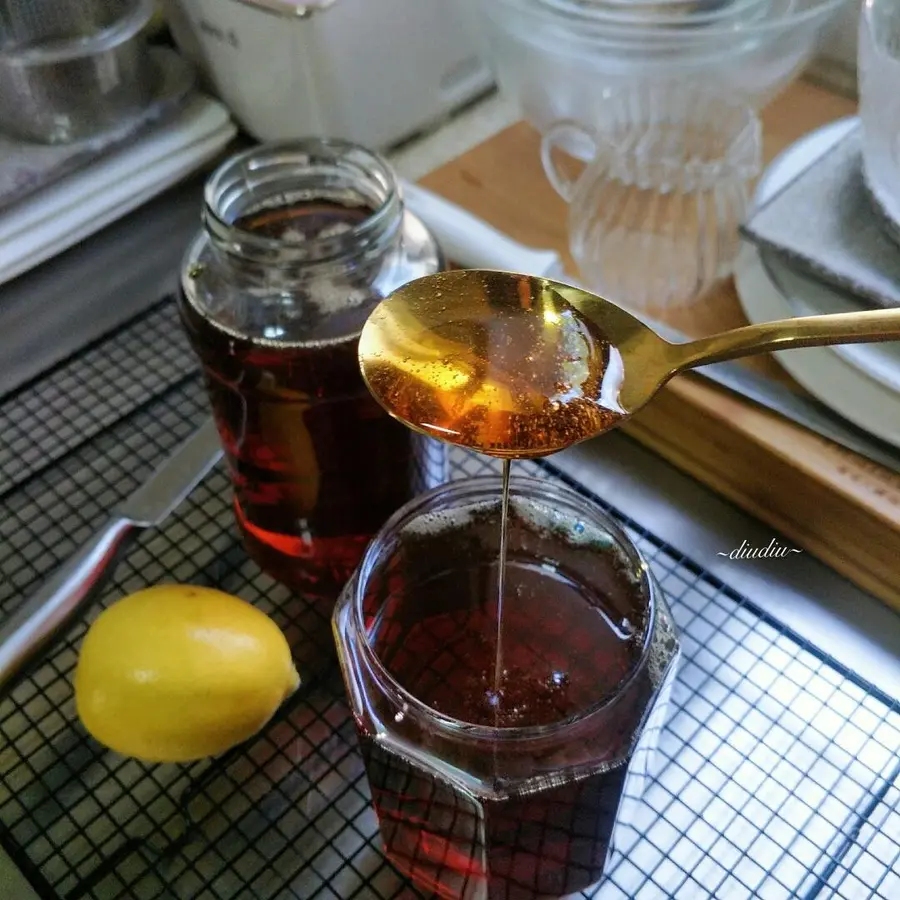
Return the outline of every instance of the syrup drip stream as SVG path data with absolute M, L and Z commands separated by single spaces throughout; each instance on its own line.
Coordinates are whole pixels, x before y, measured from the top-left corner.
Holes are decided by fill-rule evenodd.
M 508 524 L 511 460 L 507 459 L 503 461 L 502 482 L 502 502 L 499 564 L 498 581 L 496 649 L 494 680 L 495 723 L 499 725 L 503 668 L 502 637 L 503 610 L 505 590 L 508 543 Z

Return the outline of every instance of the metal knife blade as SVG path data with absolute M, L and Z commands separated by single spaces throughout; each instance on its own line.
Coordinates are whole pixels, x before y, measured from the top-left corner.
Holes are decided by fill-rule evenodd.
M 119 514 L 130 521 L 137 527 L 148 527 L 159 524 L 184 500 L 222 456 L 220 441 L 214 420 L 210 418 L 190 437 L 151 475 L 150 479 L 134 492 L 119 508 Z
M 221 458 L 222 451 L 214 421 L 210 419 L 159 467 L 145 484 L 133 493 L 110 517 L 101 530 L 12 615 L 0 630 L 0 688 L 21 668 L 81 606 L 102 581 L 113 561 L 135 529 L 151 527 L 163 521 Z

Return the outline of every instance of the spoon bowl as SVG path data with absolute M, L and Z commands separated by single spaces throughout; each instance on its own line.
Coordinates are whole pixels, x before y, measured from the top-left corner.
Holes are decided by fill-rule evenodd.
M 461 270 L 429 276 L 407 284 L 382 301 L 369 317 L 360 337 L 359 356 L 363 379 L 380 405 L 411 429 L 503 459 L 546 456 L 609 430 L 640 410 L 674 374 L 693 367 L 773 350 L 844 343 L 900 339 L 900 309 L 791 319 L 740 328 L 684 344 L 670 344 L 628 311 L 581 288 L 544 278 L 497 271 Z

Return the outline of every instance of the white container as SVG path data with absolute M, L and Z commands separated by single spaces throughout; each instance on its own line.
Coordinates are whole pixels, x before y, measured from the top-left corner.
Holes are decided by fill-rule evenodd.
M 199 66 L 211 88 L 229 107 L 245 129 L 260 140 L 277 140 L 319 135 L 344 138 L 379 150 L 408 137 L 490 87 L 493 79 L 478 52 L 478 38 L 465 6 L 443 0 L 164 0 L 173 34 L 182 52 Z

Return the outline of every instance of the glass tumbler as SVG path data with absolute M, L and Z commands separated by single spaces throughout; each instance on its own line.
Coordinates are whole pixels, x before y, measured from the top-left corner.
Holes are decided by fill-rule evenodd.
M 881 215 L 887 232 L 896 242 L 900 243 L 900 135 L 900 93 L 897 88 L 900 71 L 900 6 L 890 0 L 867 0 L 862 6 L 859 35 L 858 68 L 864 180 L 870 196 Z
M 543 137 L 542 156 L 545 170 L 556 191 L 570 203 L 569 234 L 571 252 L 588 287 L 624 307 L 650 312 L 691 304 L 730 272 L 739 246 L 738 228 L 747 213 L 752 179 L 760 172 L 762 128 L 752 109 L 717 96 L 648 91 L 609 96 L 594 130 L 574 121 L 559 122 Z M 591 161 L 576 181 L 566 177 L 554 163 L 555 146 L 587 148 Z
M 656 581 L 632 543 L 601 509 L 573 491 L 542 480 L 512 479 L 506 585 L 502 604 L 498 603 L 501 480 L 488 477 L 456 482 L 421 496 L 397 513 L 376 537 L 334 610 L 334 632 L 385 849 L 393 863 L 423 889 L 454 900 L 515 900 L 576 892 L 601 879 L 613 846 L 613 827 L 625 797 L 639 797 L 657 744 L 679 652 L 672 619 Z
M 381 157 L 357 145 L 337 140 L 313 139 L 255 147 L 226 161 L 206 183 L 203 228 L 188 250 L 182 271 L 179 308 L 189 339 L 201 362 L 211 406 L 226 453 L 234 488 L 235 513 L 248 551 L 265 572 L 302 593 L 330 601 L 326 615 L 358 563 L 369 540 L 393 512 L 419 492 L 442 482 L 446 476 L 446 447 L 416 435 L 389 417 L 366 390 L 357 359 L 359 333 L 371 310 L 385 296 L 408 281 L 437 272 L 445 265 L 435 240 L 418 219 L 406 212 L 391 169 Z

